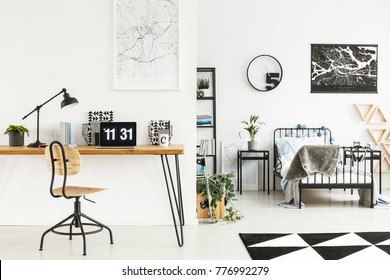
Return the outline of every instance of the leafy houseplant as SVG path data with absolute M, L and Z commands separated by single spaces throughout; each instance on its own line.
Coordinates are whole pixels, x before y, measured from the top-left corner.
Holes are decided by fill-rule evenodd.
M 259 121 L 259 116 L 255 115 L 250 115 L 249 122 L 247 121 L 242 121 L 241 123 L 245 124 L 246 126 L 243 128 L 248 131 L 250 138 L 250 142 L 248 142 L 248 149 L 251 150 L 256 150 L 257 142 L 256 144 L 255 138 L 260 129 L 261 126 L 265 124 L 265 122 L 263 122 Z
M 236 209 L 233 203 L 235 199 L 234 185 L 232 181 L 234 174 L 232 173 L 218 173 L 208 177 L 208 185 L 211 201 L 208 201 L 206 178 L 202 177 L 197 179 L 197 193 L 201 195 L 206 198 L 206 205 L 211 207 L 212 217 L 214 223 L 218 222 L 218 214 L 215 210 L 219 207 L 223 207 L 225 211 L 223 218 L 224 222 L 233 223 L 243 218 L 242 214 Z M 219 206 L 220 203 L 223 206 Z
M 9 145 L 12 146 L 23 146 L 24 144 L 24 134 L 27 134 L 29 137 L 29 130 L 25 127 L 22 125 L 16 125 L 10 124 L 6 130 L 5 130 L 4 134 L 8 134 L 9 136 Z

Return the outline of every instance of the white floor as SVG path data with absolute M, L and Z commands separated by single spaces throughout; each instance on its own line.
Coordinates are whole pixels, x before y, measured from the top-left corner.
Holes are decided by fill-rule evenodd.
M 238 233 L 285 232 L 329 232 L 362 231 L 390 231 L 389 217 L 390 213 L 390 208 L 380 208 L 372 209 L 358 205 L 356 190 L 352 196 L 349 190 L 306 190 L 303 199 L 306 205 L 305 209 L 285 209 L 277 205 L 282 199 L 283 195 L 280 191 L 272 192 L 269 196 L 261 191 L 244 191 L 236 203 L 237 208 L 244 214 L 245 218 L 235 224 L 214 224 L 203 222 L 196 226 L 184 226 L 184 244 L 182 248 L 178 247 L 173 226 L 112 226 L 115 244 L 110 245 L 107 231 L 87 236 L 87 256 L 82 256 L 82 238 L 76 237 L 71 242 L 64 236 L 55 235 L 50 233 L 46 237 L 43 251 L 38 250 L 40 236 L 47 226 L 0 226 L 0 260 L 25 260 L 38 259 L 66 260 L 77 259 L 104 260 L 108 259 L 117 260 L 223 260 L 227 259 L 236 260 L 250 260 L 249 256 L 239 237 Z M 390 190 L 385 190 L 383 194 L 389 196 Z

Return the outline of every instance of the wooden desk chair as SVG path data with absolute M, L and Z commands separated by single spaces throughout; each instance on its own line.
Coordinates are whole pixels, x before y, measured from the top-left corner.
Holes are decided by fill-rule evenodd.
M 50 193 L 53 197 L 58 198 L 62 197 L 66 199 L 75 199 L 74 206 L 74 212 L 66 218 L 44 232 L 41 238 L 40 246 L 40 250 L 42 250 L 45 235 L 51 231 L 54 233 L 62 235 L 68 235 L 71 241 L 73 235 L 81 235 L 83 239 L 83 255 L 86 255 L 86 235 L 96 233 L 102 231 L 104 227 L 109 231 L 110 239 L 110 243 L 113 244 L 112 232 L 110 228 L 103 224 L 95 220 L 81 212 L 81 206 L 80 197 L 98 192 L 106 189 L 101 188 L 97 188 L 74 186 L 67 186 L 67 176 L 75 175 L 79 173 L 80 169 L 80 155 L 77 149 L 62 145 L 59 141 L 55 141 L 45 148 L 45 155 L 47 164 L 52 173 L 50 188 Z M 57 175 L 62 176 L 62 187 L 53 188 L 55 180 L 58 176 Z M 86 232 L 83 226 L 99 227 L 97 229 Z M 61 227 L 69 227 L 69 232 L 58 231 L 56 230 Z M 80 229 L 80 232 L 73 232 L 73 227 Z M 81 222 L 82 217 L 90 221 L 88 222 Z M 70 220 L 72 221 L 69 223 L 65 223 Z

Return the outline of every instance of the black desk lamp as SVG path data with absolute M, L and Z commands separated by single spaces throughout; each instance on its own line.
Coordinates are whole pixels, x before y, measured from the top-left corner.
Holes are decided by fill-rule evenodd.
M 63 88 L 60 92 L 55 95 L 45 102 L 40 105 L 36 106 L 36 108 L 28 114 L 21 119 L 25 119 L 34 112 L 37 111 L 37 138 L 36 142 L 32 143 L 29 144 L 28 147 L 38 147 L 41 145 L 45 145 L 45 144 L 39 141 L 39 118 L 40 108 L 52 100 L 59 95 L 62 94 L 64 99 L 61 103 L 61 108 L 63 108 L 70 105 L 76 105 L 79 103 L 76 98 L 70 97 L 69 93 L 67 93 L 65 88 Z

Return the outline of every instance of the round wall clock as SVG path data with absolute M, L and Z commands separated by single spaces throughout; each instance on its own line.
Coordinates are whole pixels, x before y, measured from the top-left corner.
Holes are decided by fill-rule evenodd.
M 281 65 L 279 61 L 274 57 L 270 55 L 263 54 L 256 57 L 252 59 L 247 68 L 247 77 L 248 81 L 253 88 L 259 91 L 266 92 L 274 89 L 278 86 L 282 79 L 283 75 L 283 70 Z

